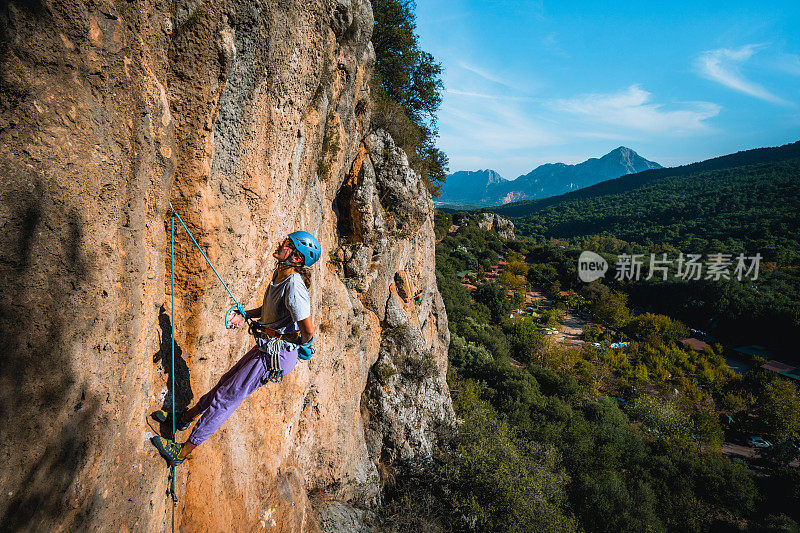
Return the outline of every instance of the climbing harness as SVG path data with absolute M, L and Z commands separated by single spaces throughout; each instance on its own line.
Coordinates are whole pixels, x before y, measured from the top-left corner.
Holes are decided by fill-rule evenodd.
M 226 328 L 228 324 L 228 318 L 231 311 L 235 310 L 242 315 L 251 326 L 255 321 L 249 318 L 241 303 L 235 298 L 210 261 L 184 222 L 170 202 L 169 206 L 172 212 L 171 223 L 171 355 L 171 381 L 172 391 L 171 422 L 173 439 L 176 431 L 175 390 L 175 311 L 174 287 L 175 269 L 175 218 L 179 221 L 189 236 L 234 302 L 235 306 L 228 310 L 225 316 Z M 172 498 L 172 532 L 175 532 L 175 510 L 177 502 L 177 494 L 175 488 L 175 467 L 180 461 L 171 461 L 169 477 L 170 494 Z

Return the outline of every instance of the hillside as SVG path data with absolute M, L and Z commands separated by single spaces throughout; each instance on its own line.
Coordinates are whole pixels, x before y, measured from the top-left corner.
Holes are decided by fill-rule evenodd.
M 738 255 L 761 256 L 758 279 L 753 282 L 737 280 L 736 276 L 716 282 L 705 279 L 690 283 L 672 278 L 666 281 L 624 284 L 632 303 L 642 309 L 669 314 L 733 343 L 765 345 L 781 353 L 781 357 L 793 363 L 799 362 L 794 348 L 800 325 L 796 310 L 800 304 L 800 233 L 800 157 L 664 177 L 627 191 L 571 198 L 526 216 L 513 219 L 518 233 L 540 242 L 552 239 L 570 248 L 576 256 L 580 249 L 612 254 L 607 258 L 615 262 L 614 254 L 643 254 L 646 269 L 650 253 L 666 253 L 673 261 L 681 254 L 701 254 L 707 260 L 710 253 L 730 254 L 734 264 Z M 776 152 L 783 156 L 797 148 L 793 146 Z M 763 156 L 777 153 L 758 151 L 749 156 Z M 751 162 L 755 157 L 733 158 Z M 561 282 L 576 283 L 571 277 Z
M 575 191 L 548 198 L 517 202 L 491 208 L 495 213 L 510 217 L 522 217 L 565 202 L 586 198 L 630 191 L 668 177 L 685 176 L 697 173 L 738 167 L 753 164 L 777 162 L 800 157 L 800 141 L 779 147 L 754 149 L 678 167 L 649 170 L 609 180 Z
M 690 335 L 687 326 L 670 315 L 639 312 L 626 296 L 627 287 L 606 279 L 584 284 L 575 277 L 577 253 L 559 241 L 543 243 L 521 238 L 506 240 L 462 216 L 439 212 L 437 216 L 437 278 L 448 313 L 451 338 L 449 381 L 462 430 L 457 449 L 469 469 L 445 456 L 431 474 L 422 473 L 400 485 L 398 501 L 427 502 L 427 508 L 444 515 L 442 521 L 477 510 L 482 531 L 507 531 L 505 524 L 519 516 L 534 531 L 796 531 L 800 513 L 796 449 L 758 449 L 746 442 L 748 435 L 765 435 L 773 442 L 799 436 L 800 391 L 790 380 L 754 366 L 746 375 L 737 374 L 727 365 L 725 340 L 711 340 L 701 351 L 679 341 Z M 568 317 L 577 315 L 585 319 L 577 339 L 559 341 L 574 324 Z M 762 310 L 733 295 L 729 303 L 752 315 Z M 671 294 L 650 294 L 650 304 Z M 690 298 L 704 297 L 695 285 Z M 772 332 L 758 332 L 767 340 Z
M 697 248 L 704 250 L 713 244 L 715 248 L 733 247 L 730 251 L 762 252 L 766 261 L 775 261 L 783 265 L 800 263 L 800 235 L 791 229 L 800 227 L 800 158 L 774 163 L 764 163 L 662 178 L 624 193 L 611 193 L 566 201 L 524 217 L 514 219 L 519 232 L 532 237 L 569 240 L 592 235 L 605 235 L 642 244 L 665 243 L 690 251 Z

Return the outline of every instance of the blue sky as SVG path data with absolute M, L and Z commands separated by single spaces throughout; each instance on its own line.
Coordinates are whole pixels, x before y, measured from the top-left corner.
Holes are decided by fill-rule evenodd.
M 752 148 L 780 145 L 800 140 L 800 2 L 654 2 L 621 0 L 611 4 L 575 1 L 545 2 L 517 2 L 497 0 L 417 0 L 417 29 L 422 47 L 443 64 L 446 93 L 439 115 L 439 147 L 451 158 L 450 171 L 492 168 L 510 180 L 546 162 L 576 163 L 604 154 L 623 144 L 646 158 L 670 167 Z

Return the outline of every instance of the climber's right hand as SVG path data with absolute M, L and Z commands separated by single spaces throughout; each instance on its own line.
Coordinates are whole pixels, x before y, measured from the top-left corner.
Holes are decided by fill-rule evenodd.
M 234 312 L 232 317 L 228 323 L 228 329 L 237 329 L 244 325 L 245 321 L 244 316 L 237 312 Z

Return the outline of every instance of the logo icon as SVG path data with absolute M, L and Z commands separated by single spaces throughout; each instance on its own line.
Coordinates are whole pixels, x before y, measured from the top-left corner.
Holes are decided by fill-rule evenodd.
M 582 251 L 578 260 L 578 276 L 580 280 L 587 283 L 603 277 L 608 269 L 608 263 L 603 257 L 591 251 Z

